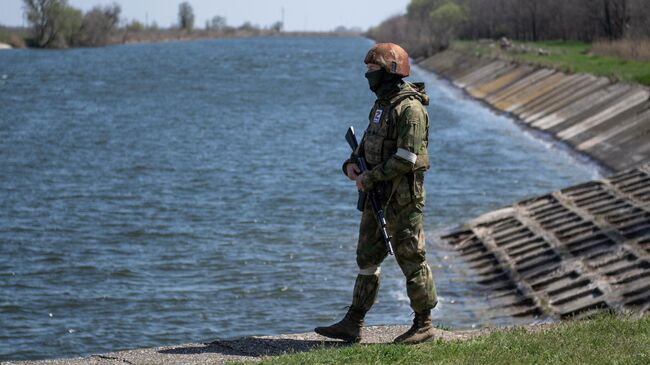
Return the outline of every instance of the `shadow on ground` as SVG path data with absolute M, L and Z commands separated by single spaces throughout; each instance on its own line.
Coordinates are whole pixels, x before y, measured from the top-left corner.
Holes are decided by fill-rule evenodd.
M 158 352 L 162 354 L 179 355 L 196 355 L 212 353 L 234 356 L 261 357 L 259 356 L 275 356 L 287 353 L 304 352 L 314 349 L 340 347 L 350 346 L 351 344 L 339 341 L 325 341 L 315 340 L 264 338 L 247 337 L 241 339 L 224 341 L 220 340 L 204 344 L 203 346 L 197 345 L 183 346 L 159 350 Z

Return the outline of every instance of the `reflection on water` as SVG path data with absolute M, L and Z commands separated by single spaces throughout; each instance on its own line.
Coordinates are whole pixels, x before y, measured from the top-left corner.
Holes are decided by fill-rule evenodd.
M 373 99 L 367 89 L 362 59 L 371 42 L 361 38 L 271 38 L 186 42 L 44 52 L 29 50 L 4 51 L 0 62 L 0 117 L 0 359 L 28 359 L 79 355 L 120 349 L 242 336 L 306 331 L 339 318 L 349 303 L 356 269 L 354 260 L 358 220 L 355 187 L 340 173 L 340 164 L 349 152 L 343 136 L 350 123 L 362 131 Z M 496 115 L 431 75 L 416 69 L 412 80 L 426 80 L 432 101 L 429 110 L 431 119 L 430 154 L 433 168 L 426 178 L 428 249 L 441 301 L 434 313 L 436 323 L 455 328 L 515 323 L 487 300 L 462 261 L 435 240 L 437 232 L 516 200 L 592 178 L 598 169 L 521 131 L 510 119 Z M 410 323 L 411 318 L 401 273 L 394 261 L 386 261 L 379 301 L 368 317 L 368 324 Z

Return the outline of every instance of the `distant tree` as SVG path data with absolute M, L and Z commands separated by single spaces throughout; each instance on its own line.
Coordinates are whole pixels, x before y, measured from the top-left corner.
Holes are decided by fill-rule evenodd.
M 239 31 L 246 31 L 251 32 L 256 30 L 256 26 L 255 28 L 251 23 L 247 21 L 239 27 L 238 28 Z
M 82 29 L 83 36 L 82 39 L 82 45 L 92 47 L 108 45 L 109 38 L 119 21 L 119 16 L 121 12 L 121 7 L 115 3 L 111 5 L 103 7 L 98 6 L 93 8 L 85 14 L 83 18 Z
M 433 30 L 439 40 L 440 47 L 445 48 L 449 46 L 451 40 L 456 34 L 460 26 L 468 19 L 467 10 L 462 6 L 453 1 L 447 1 L 431 11 L 430 18 L 433 25 Z
M 283 28 L 283 24 L 281 21 L 277 21 L 273 25 L 272 24 L 270 29 L 275 32 L 282 32 Z
M 61 13 L 61 34 L 57 45 L 61 47 L 74 47 L 79 45 L 83 36 L 82 28 L 83 16 L 81 10 L 68 6 L 66 6 Z
M 221 16 L 214 16 L 210 21 L 210 27 L 211 29 L 220 30 L 224 30 L 227 26 L 227 21 L 225 17 Z
M 646 37 L 650 37 L 650 8 L 647 3 L 647 0 L 631 0 L 629 5 L 630 23 L 629 35 L 634 38 Z
M 617 39 L 622 37 L 629 22 L 628 5 L 628 0 L 603 0 L 603 11 L 601 19 L 601 23 L 605 32 L 605 33 L 610 40 Z
M 60 46 L 56 43 L 60 39 L 64 26 L 63 22 L 65 15 L 65 9 L 68 7 L 67 0 L 23 0 L 25 13 L 26 13 L 28 22 L 31 24 L 33 35 L 33 40 L 36 46 L 46 48 Z
M 178 15 L 180 28 L 189 32 L 193 31 L 195 18 L 192 6 L 187 2 L 182 2 L 179 6 Z
M 134 32 L 136 32 L 135 33 L 144 31 L 145 27 L 143 23 L 135 19 L 133 19 L 126 27 L 127 31 Z

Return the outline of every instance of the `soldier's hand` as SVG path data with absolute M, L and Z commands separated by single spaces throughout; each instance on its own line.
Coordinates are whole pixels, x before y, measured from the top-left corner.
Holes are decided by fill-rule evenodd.
M 365 188 L 362 181 L 362 175 L 358 175 L 356 178 L 356 182 L 357 188 L 359 191 L 365 191 Z
M 346 167 L 346 174 L 350 180 L 356 180 L 359 175 L 357 175 L 361 172 L 356 163 L 348 163 Z

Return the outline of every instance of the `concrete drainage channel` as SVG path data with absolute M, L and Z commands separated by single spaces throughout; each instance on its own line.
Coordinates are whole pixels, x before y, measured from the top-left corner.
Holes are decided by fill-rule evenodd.
M 601 309 L 621 311 L 650 312 L 650 164 L 621 173 L 610 178 L 570 187 L 550 194 L 520 202 L 510 207 L 484 215 L 464 227 L 441 238 L 454 247 L 483 277 L 481 284 L 496 297 L 502 299 L 503 306 L 509 308 L 514 316 L 547 315 L 558 318 L 585 316 Z
M 558 71 L 498 60 L 481 58 L 451 50 L 436 54 L 418 64 L 423 67 L 447 78 L 474 97 L 483 101 L 495 108 L 518 117 L 522 123 L 550 134 L 581 152 L 590 156 L 614 171 L 628 169 L 650 160 L 650 91 L 645 87 L 612 82 L 605 78 L 582 74 L 569 75 Z

